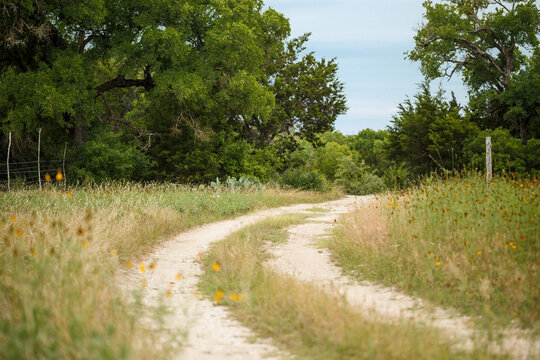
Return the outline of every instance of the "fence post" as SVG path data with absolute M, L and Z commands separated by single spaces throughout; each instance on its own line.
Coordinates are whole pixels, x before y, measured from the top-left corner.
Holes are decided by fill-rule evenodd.
M 9 164 L 10 156 L 11 140 L 11 136 L 12 132 L 10 130 L 9 135 L 8 145 L 7 160 L 7 183 L 8 193 L 10 190 L 10 168 Z
M 40 168 L 40 146 L 41 130 L 43 129 L 39 128 L 38 133 L 38 175 L 39 187 L 41 191 L 42 189 L 41 173 Z
M 65 160 L 67 148 L 67 143 L 66 141 L 63 155 L 62 168 L 64 182 L 64 186 L 66 190 L 67 188 L 67 178 L 65 168 Z
M 492 150 L 491 137 L 486 137 L 486 180 L 489 185 L 490 180 L 491 182 L 492 176 Z

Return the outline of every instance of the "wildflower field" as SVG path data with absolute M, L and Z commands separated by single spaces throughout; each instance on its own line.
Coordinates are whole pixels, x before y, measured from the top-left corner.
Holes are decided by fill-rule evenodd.
M 272 337 L 274 343 L 302 359 L 493 359 L 497 359 L 496 355 L 487 353 L 480 348 L 467 352 L 457 350 L 435 329 L 407 321 L 392 323 L 378 321 L 349 307 L 340 295 L 329 293 L 313 284 L 298 280 L 291 276 L 279 274 L 265 267 L 263 263 L 269 258 L 266 246 L 276 242 L 287 241 L 287 227 L 302 222 L 307 215 L 289 215 L 269 219 L 246 228 L 213 245 L 203 260 L 205 271 L 200 283 L 201 290 L 218 305 L 228 306 L 238 320 L 255 330 L 261 337 Z
M 320 202 L 340 196 L 334 192 L 325 194 L 276 190 L 238 191 L 214 190 L 200 191 L 177 185 L 123 185 L 118 184 L 62 190 L 51 185 L 44 191 L 29 189 L 0 194 L 0 359 L 40 359 L 44 358 L 97 359 L 153 359 L 167 358 L 167 348 L 155 349 L 156 338 L 162 335 L 158 329 L 144 329 L 137 325 L 137 320 L 144 308 L 135 301 L 128 301 L 113 275 L 121 268 L 139 272 L 141 266 L 151 268 L 151 264 L 134 265 L 141 256 L 172 235 L 199 224 L 211 222 L 256 209 L 298 203 Z
M 403 193 L 395 193 L 384 196 L 346 216 L 331 241 L 326 244 L 332 251 L 337 261 L 350 273 L 361 279 L 373 280 L 388 285 L 393 285 L 406 292 L 429 299 L 436 304 L 455 307 L 466 314 L 472 315 L 480 326 L 492 328 L 514 326 L 536 331 L 540 330 L 540 203 L 540 185 L 537 180 L 519 180 L 503 174 L 497 177 L 488 185 L 480 175 L 436 181 L 413 188 Z

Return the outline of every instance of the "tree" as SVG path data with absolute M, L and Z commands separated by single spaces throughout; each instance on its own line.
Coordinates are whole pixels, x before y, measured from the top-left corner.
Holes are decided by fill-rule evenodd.
M 468 137 L 474 135 L 477 131 L 477 127 L 460 114 L 460 107 L 454 99 L 447 101 L 443 98 L 444 93 L 441 89 L 435 96 L 431 95 L 428 84 L 424 83 L 421 87 L 421 91 L 414 97 L 414 101 L 407 99 L 404 103 L 399 105 L 399 110 L 392 120 L 393 125 L 388 127 L 388 152 L 391 159 L 401 161 L 416 174 L 423 174 L 439 168 L 449 169 L 457 167 L 460 163 L 463 144 Z
M 496 125 L 505 125 L 505 118 L 519 116 L 518 120 L 513 121 L 522 140 L 526 142 L 529 117 L 515 112 L 507 114 L 511 110 L 506 103 L 486 94 L 495 94 L 499 95 L 512 89 L 515 75 L 527 64 L 527 54 L 533 51 L 539 45 L 538 34 L 540 30 L 540 12 L 534 0 L 444 0 L 444 3 L 424 2 L 425 20 L 415 37 L 416 47 L 407 55 L 410 59 L 421 62 L 421 69 L 428 80 L 440 77 L 451 77 L 456 73 L 461 73 L 465 84 L 469 86 L 472 93 L 483 100 L 475 102 L 487 115 L 496 119 L 490 121 Z

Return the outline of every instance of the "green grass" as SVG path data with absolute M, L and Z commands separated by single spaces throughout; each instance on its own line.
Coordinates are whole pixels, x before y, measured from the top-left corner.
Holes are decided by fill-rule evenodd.
M 540 208 L 538 181 L 517 181 L 498 176 L 488 187 L 480 176 L 439 181 L 412 189 L 403 194 L 393 193 L 365 206 L 344 218 L 331 241 L 327 244 L 341 265 L 360 279 L 374 280 L 387 285 L 394 285 L 406 292 L 426 298 L 436 304 L 454 307 L 467 314 L 476 316 L 482 326 L 493 328 L 514 325 L 533 330 L 540 330 Z
M 137 321 L 138 317 L 150 311 L 159 316 L 159 309 L 147 309 L 123 294 L 113 276 L 118 270 L 152 250 L 155 245 L 173 235 L 196 225 L 231 217 L 252 210 L 301 202 L 319 202 L 336 198 L 340 194 L 333 193 L 323 194 L 274 190 L 244 192 L 200 191 L 177 185 L 116 185 L 74 188 L 68 192 L 52 187 L 43 192 L 30 189 L 0 194 L 0 359 L 33 359 L 56 358 L 83 359 L 163 359 L 169 357 L 169 349 L 155 346 L 163 343 L 163 336 L 168 335 L 164 329 L 143 329 Z
M 286 227 L 302 221 L 306 217 L 289 215 L 270 219 L 248 227 L 213 245 L 203 260 L 205 271 L 199 284 L 202 291 L 217 303 L 228 306 L 239 320 L 252 328 L 262 337 L 272 337 L 276 344 L 300 358 L 311 359 L 489 359 L 497 358 L 483 349 L 469 353 L 457 351 L 448 343 L 444 342 L 436 330 L 406 321 L 390 324 L 377 321 L 349 308 L 340 296 L 327 293 L 317 287 L 271 271 L 262 264 L 269 256 L 264 247 L 270 242 L 282 242 L 287 238 Z

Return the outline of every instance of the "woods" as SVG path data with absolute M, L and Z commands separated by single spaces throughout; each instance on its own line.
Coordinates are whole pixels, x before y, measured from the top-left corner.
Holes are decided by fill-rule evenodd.
M 323 189 L 336 184 L 358 193 L 386 187 L 399 187 L 435 171 L 458 170 L 482 167 L 481 136 L 494 137 L 495 169 L 537 175 L 540 121 L 539 9 L 534 1 L 425 1 L 424 20 L 414 36 L 415 47 L 405 55 L 419 64 L 425 79 L 417 93 L 403 100 L 386 131 L 365 130 L 351 137 L 332 132 L 337 118 L 347 112 L 344 85 L 338 77 L 338 60 L 321 58 L 309 50 L 309 33 L 293 39 L 288 18 L 258 0 L 118 1 L 89 0 L 77 2 L 38 0 L 3 2 L 1 33 L 3 49 L 0 61 L 0 143 L 7 151 L 9 132 L 13 135 L 10 158 L 13 163 L 35 160 L 38 129 L 43 129 L 41 156 L 44 161 L 59 159 L 67 144 L 67 169 L 70 182 L 120 180 L 210 183 L 217 178 L 249 176 L 265 181 L 272 180 L 297 187 Z M 460 76 L 469 90 L 469 103 L 460 105 L 454 96 L 430 85 L 433 79 Z M 371 185 L 359 185 L 368 173 Z M 17 174 L 24 180 L 30 174 Z

